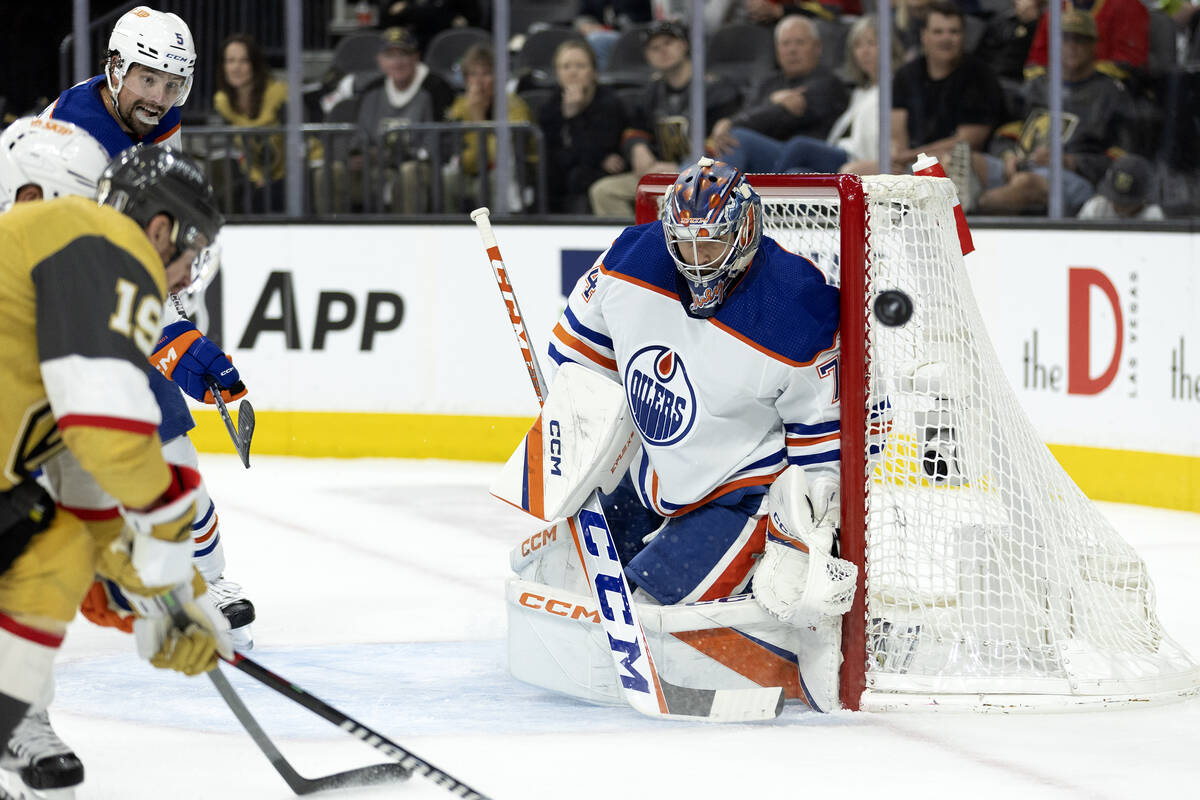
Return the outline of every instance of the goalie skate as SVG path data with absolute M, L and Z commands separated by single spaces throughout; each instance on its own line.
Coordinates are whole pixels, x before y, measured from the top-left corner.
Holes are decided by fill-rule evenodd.
M 46 711 L 29 711 L 15 729 L 0 759 L 0 797 L 9 800 L 70 800 L 75 797 L 74 787 L 82 783 L 85 769 L 77 756 L 54 732 Z

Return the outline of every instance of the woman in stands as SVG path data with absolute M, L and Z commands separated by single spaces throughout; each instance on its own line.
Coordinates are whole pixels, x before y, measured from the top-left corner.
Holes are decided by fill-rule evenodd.
M 834 122 L 826 141 L 804 136 L 796 136 L 789 139 L 777 162 L 778 171 L 831 173 L 838 172 L 857 172 L 856 163 L 873 163 L 878 155 L 879 116 L 878 49 L 874 15 L 866 15 L 856 20 L 847 33 L 846 60 L 844 70 L 855 84 L 847 110 Z M 893 71 L 900 63 L 900 50 L 893 36 L 892 61 Z
M 214 108 L 228 125 L 243 127 L 282 126 L 287 95 L 287 84 L 270 76 L 263 51 L 250 35 L 237 33 L 228 37 L 221 46 L 221 64 L 216 81 L 218 88 L 214 96 Z M 243 153 L 235 168 L 228 171 L 229 176 L 239 175 L 253 186 L 249 208 L 239 210 L 259 212 L 282 209 L 285 165 L 282 134 L 235 136 L 234 145 Z M 214 175 L 214 184 L 223 176 L 218 169 Z M 235 205 L 241 201 L 241 192 L 235 192 Z M 217 187 L 218 199 L 223 194 Z
M 547 161 L 548 210 L 557 213 L 589 214 L 590 210 L 586 190 L 596 179 L 625 171 L 628 167 L 620 152 L 621 135 L 627 123 L 627 115 L 622 103 L 613 90 L 597 83 L 596 57 L 591 47 L 584 40 L 567 40 L 558 46 L 553 61 L 559 89 L 538 108 L 538 121 L 544 135 Z

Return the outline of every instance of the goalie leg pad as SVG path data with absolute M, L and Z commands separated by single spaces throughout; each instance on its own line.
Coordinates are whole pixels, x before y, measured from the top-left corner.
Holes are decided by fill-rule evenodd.
M 658 668 L 668 681 L 717 689 L 746 689 L 758 686 L 783 686 L 787 697 L 822 712 L 838 709 L 841 619 L 832 616 L 809 628 L 783 624 L 763 610 L 748 594 L 710 602 L 665 606 L 637 603 L 638 612 Z M 512 577 L 507 584 L 509 670 L 515 677 L 527 683 L 593 703 L 623 704 L 621 691 L 595 603 L 591 595 Z
M 772 485 L 768 495 L 768 532 L 764 555 L 755 574 L 754 589 L 757 600 L 770 613 L 783 622 L 800 626 L 816 625 L 823 617 L 839 616 L 849 610 L 857 584 L 857 567 L 853 563 L 831 556 L 835 534 L 832 522 L 838 516 L 827 500 L 828 490 L 818 485 L 811 488 L 801 467 L 791 466 Z

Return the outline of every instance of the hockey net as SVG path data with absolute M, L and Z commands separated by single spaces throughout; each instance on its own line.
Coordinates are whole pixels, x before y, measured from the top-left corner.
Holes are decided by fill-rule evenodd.
M 887 176 L 754 175 L 750 179 L 763 200 L 765 232 L 790 251 L 812 260 L 842 292 L 842 555 L 860 565 L 860 585 L 854 606 L 843 620 L 842 704 L 853 709 L 960 707 L 1003 710 L 1165 700 L 1196 693 L 1200 667 L 1161 627 L 1147 567 L 1059 466 L 1022 410 L 993 349 L 969 284 L 953 218 L 954 189 L 947 179 Z M 884 327 L 871 312 L 871 300 L 883 289 L 899 289 L 913 299 L 914 315 L 902 326 Z M 657 217 L 662 195 L 675 176 L 644 177 L 638 193 L 638 223 Z

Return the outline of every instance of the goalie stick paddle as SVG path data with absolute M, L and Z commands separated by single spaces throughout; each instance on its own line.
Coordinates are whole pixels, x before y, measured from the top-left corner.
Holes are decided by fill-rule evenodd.
M 688 718 L 716 722 L 744 722 L 777 718 L 784 704 L 784 690 L 780 687 L 711 690 L 674 685 L 661 677 L 655 667 L 647 641 L 632 599 L 632 594 L 596 493 L 592 492 L 577 515 L 569 521 L 578 556 L 586 572 L 592 597 L 597 601 L 614 664 L 625 698 L 635 710 L 652 717 Z M 539 404 L 543 404 L 548 390 L 531 347 L 531 342 L 492 228 L 488 208 L 475 209 L 470 215 L 478 229 L 503 298 Z
M 405 780 L 411 776 L 411 771 L 395 761 L 371 765 L 316 778 L 306 778 L 296 771 L 268 737 L 221 671 L 215 668 L 208 673 L 210 679 L 230 709 L 254 742 L 294 793 L 298 795 L 307 795 L 326 790 L 368 786 Z

